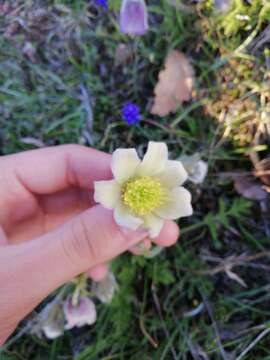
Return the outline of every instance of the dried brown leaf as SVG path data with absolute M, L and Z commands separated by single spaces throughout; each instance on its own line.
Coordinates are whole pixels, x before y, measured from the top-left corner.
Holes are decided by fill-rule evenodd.
M 256 181 L 256 180 L 249 176 L 243 176 L 245 175 L 241 176 L 236 176 L 234 179 L 234 185 L 235 189 L 239 194 L 248 199 L 253 200 L 257 200 L 261 201 L 266 199 L 268 195 L 266 191 L 263 188 L 261 184 Z
M 270 186 L 270 157 L 267 157 L 259 162 L 257 166 L 258 171 L 256 175 L 260 177 L 261 181 L 265 184 Z
M 118 66 L 124 64 L 131 56 L 132 55 L 131 48 L 127 45 L 123 43 L 122 43 L 118 45 L 115 52 L 114 61 L 116 66 Z
M 234 272 L 232 271 L 230 266 L 226 267 L 225 268 L 225 272 L 229 278 L 239 283 L 241 286 L 246 287 L 247 287 L 247 285 L 243 279 Z
M 155 97 L 153 106 L 151 110 L 151 114 L 162 116 L 168 115 L 171 112 L 175 112 L 180 105 L 185 101 L 190 100 L 193 83 L 193 69 L 189 62 L 184 54 L 176 50 L 170 52 L 165 61 L 165 69 L 159 72 L 159 80 L 154 90 Z

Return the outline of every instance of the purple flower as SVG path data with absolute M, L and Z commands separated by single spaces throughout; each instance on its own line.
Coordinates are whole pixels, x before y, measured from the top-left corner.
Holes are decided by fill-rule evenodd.
M 108 0 L 95 0 L 97 6 L 102 7 L 107 10 L 108 8 Z
M 71 298 L 68 298 L 65 302 L 63 308 L 64 313 L 67 323 L 65 326 L 66 331 L 75 327 L 81 327 L 85 325 L 91 325 L 95 323 L 97 317 L 95 305 L 91 299 L 83 296 L 79 298 L 79 302 L 77 306 L 74 306 L 72 303 Z
M 129 102 L 125 104 L 122 109 L 122 117 L 125 122 L 130 125 L 137 124 L 141 119 L 140 110 L 139 106 L 131 102 Z
M 145 34 L 148 29 L 148 19 L 147 8 L 144 0 L 122 0 L 122 4 L 120 14 L 120 28 L 122 33 L 133 35 L 141 35 Z

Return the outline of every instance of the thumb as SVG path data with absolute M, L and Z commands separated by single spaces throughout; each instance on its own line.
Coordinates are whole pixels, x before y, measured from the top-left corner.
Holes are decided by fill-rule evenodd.
M 107 262 L 142 240 L 147 236 L 147 232 L 142 230 L 132 231 L 121 228 L 115 223 L 111 212 L 97 205 L 74 218 L 61 227 L 37 239 L 15 246 L 3 246 L 0 251 L 0 283 L 1 289 L 0 308 L 4 310 L 5 314 L 14 315 L 19 308 L 19 320 L 35 307 L 42 299 L 59 286 L 81 273 L 86 271 L 90 268 Z M 16 308 L 16 298 L 20 304 Z M 0 324 L 2 310 L 0 310 Z

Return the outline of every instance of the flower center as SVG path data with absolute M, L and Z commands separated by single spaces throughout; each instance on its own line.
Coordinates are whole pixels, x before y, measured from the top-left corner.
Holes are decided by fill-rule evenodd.
M 131 209 L 134 214 L 141 216 L 146 215 L 150 213 L 155 209 L 159 207 L 163 202 L 165 194 L 160 182 L 156 179 L 146 176 L 144 177 L 140 177 L 129 181 L 124 186 L 122 195 L 124 203 Z

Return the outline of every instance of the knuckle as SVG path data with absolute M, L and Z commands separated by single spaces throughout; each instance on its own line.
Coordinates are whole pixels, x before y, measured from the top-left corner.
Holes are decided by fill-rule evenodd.
M 91 230 L 91 226 L 88 223 L 86 217 L 81 216 L 81 217 L 76 219 L 71 225 L 70 230 L 70 243 L 69 248 L 65 252 L 69 254 L 69 258 L 74 262 L 80 261 L 85 259 L 89 262 L 92 262 L 98 259 L 99 253 L 98 249 L 95 245 L 93 239 L 93 235 Z

